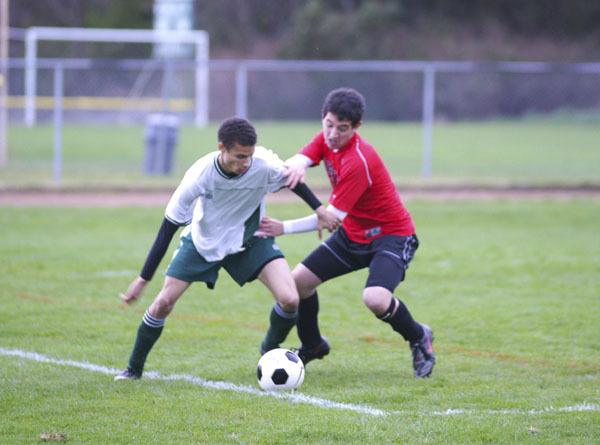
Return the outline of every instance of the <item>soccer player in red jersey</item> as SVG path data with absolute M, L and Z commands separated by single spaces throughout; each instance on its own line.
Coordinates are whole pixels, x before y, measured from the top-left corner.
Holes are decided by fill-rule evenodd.
M 362 295 L 365 305 L 381 320 L 387 323 L 409 343 L 413 357 L 413 368 L 417 378 L 429 376 L 436 361 L 432 346 L 433 334 L 429 326 L 415 321 L 405 304 L 393 295 L 394 290 L 404 280 L 406 271 L 419 244 L 411 215 L 404 205 L 385 165 L 375 149 L 357 133 L 361 124 L 365 106 L 364 96 L 351 88 L 341 88 L 329 92 L 322 109 L 322 130 L 296 155 L 287 161 L 291 171 L 287 184 L 292 187 L 299 181 L 303 181 L 307 167 L 323 162 L 332 187 L 328 210 L 332 211 L 343 221 L 342 226 L 294 268 L 293 275 L 301 298 L 297 323 L 298 334 L 302 343 L 298 353 L 305 364 L 314 359 L 320 359 L 329 353 L 330 347 L 326 339 L 322 337 L 318 325 L 319 306 L 317 288 L 321 283 L 345 274 L 368 267 L 369 275 Z M 266 235 L 273 236 L 319 229 L 317 218 L 313 215 L 301 219 L 282 221 L 264 218 L 259 229 Z

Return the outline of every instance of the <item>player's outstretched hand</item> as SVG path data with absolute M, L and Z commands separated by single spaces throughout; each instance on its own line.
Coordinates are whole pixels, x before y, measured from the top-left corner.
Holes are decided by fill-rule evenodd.
M 256 236 L 262 236 L 267 237 L 269 236 L 274 237 L 279 236 L 283 234 L 283 222 L 275 219 L 270 218 L 266 216 L 261 219 Z
M 120 294 L 120 300 L 129 305 L 139 299 L 148 282 L 142 278 L 138 276 L 130 285 L 126 292 Z
M 298 164 L 294 164 L 288 165 L 286 163 L 286 173 L 287 179 L 286 186 L 290 189 L 294 189 L 299 182 L 304 182 L 306 173 L 306 167 L 302 165 Z
M 318 227 L 319 233 L 323 228 L 327 229 L 331 232 L 338 228 L 341 225 L 342 221 L 337 215 L 330 211 L 325 208 L 325 206 L 321 206 L 315 210 L 318 218 Z

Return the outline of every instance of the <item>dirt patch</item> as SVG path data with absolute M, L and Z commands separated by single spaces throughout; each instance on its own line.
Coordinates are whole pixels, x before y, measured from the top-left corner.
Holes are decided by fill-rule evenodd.
M 58 190 L 35 189 L 37 190 L 8 190 L 0 191 L 0 206 L 9 207 L 32 207 L 36 206 L 59 207 L 142 207 L 165 206 L 171 196 L 172 190 Z M 399 190 L 404 201 L 419 200 L 450 201 L 455 200 L 487 200 L 570 200 L 579 198 L 600 199 L 600 186 L 556 187 L 487 187 L 455 186 L 443 187 L 404 187 Z M 277 193 L 268 195 L 268 202 L 292 202 L 300 199 L 287 189 Z M 315 191 L 317 196 L 325 203 L 329 196 L 329 189 L 320 189 Z
M 142 207 L 165 206 L 169 199 L 171 192 L 163 191 L 150 191 L 146 192 L 138 191 L 69 191 L 65 192 L 57 191 L 16 191 L 0 192 L 0 206 L 27 207 L 35 207 L 39 206 L 54 207 Z

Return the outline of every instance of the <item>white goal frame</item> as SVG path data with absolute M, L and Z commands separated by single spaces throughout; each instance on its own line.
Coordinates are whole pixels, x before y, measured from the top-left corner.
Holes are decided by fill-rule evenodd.
M 30 127 L 34 125 L 36 121 L 37 60 L 37 46 L 39 41 L 47 40 L 56 41 L 120 42 L 143 43 L 189 43 L 195 45 L 195 114 L 194 121 L 197 126 L 206 126 L 208 122 L 208 111 L 209 93 L 208 89 L 209 69 L 209 37 L 207 32 L 202 30 L 190 31 L 174 31 L 131 29 L 80 28 L 46 27 L 32 27 L 27 29 L 25 38 L 26 42 L 25 56 L 26 60 L 25 77 L 25 124 Z

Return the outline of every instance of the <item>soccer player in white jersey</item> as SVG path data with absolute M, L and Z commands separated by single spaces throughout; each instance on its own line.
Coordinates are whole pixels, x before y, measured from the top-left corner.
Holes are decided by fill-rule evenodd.
M 177 301 L 192 282 L 205 282 L 209 289 L 214 288 L 220 268 L 224 268 L 240 286 L 257 278 L 270 290 L 276 302 L 271 311 L 269 328 L 260 348 L 262 353 L 279 346 L 296 322 L 299 297 L 288 263 L 272 237 L 255 236 L 264 208 L 264 197 L 269 192 L 276 192 L 287 185 L 287 168 L 277 155 L 263 147 L 256 146 L 257 135 L 249 121 L 239 118 L 229 118 L 222 123 L 218 131 L 218 150 L 205 155 L 191 166 L 169 201 L 162 224 L 139 277 L 134 280 L 121 298 L 127 305 L 138 299 L 147 284 L 151 280 L 175 233 L 180 226 L 187 226 L 182 233 L 179 248 L 168 266 L 162 288 L 143 316 L 127 368 L 116 376 L 115 380 L 140 378 L 149 352 L 161 334 L 166 319 Z M 341 222 L 337 216 L 327 210 L 304 184 L 297 184 L 292 190 L 316 211 L 320 226 L 332 230 Z

